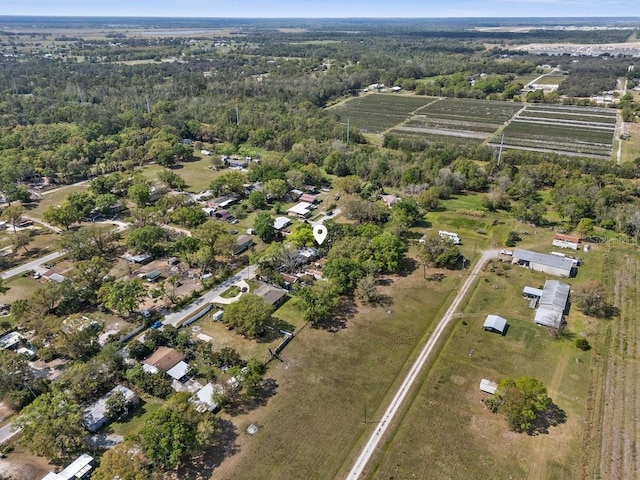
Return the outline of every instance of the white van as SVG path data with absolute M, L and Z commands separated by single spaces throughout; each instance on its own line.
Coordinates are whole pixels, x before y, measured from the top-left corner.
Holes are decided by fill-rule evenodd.
M 221 321 L 223 317 L 223 310 L 219 310 L 212 314 L 212 319 L 217 322 Z

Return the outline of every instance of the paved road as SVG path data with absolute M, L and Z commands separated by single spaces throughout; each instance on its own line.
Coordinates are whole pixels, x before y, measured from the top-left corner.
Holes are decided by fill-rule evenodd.
M 1 273 L 0 276 L 1 278 L 6 279 L 23 273 L 30 270 L 36 270 L 39 265 L 50 262 L 60 257 L 66 253 L 63 251 L 58 251 L 45 256 L 44 256 L 32 261 L 14 268 Z
M 488 250 L 483 253 L 480 259 L 462 285 L 456 296 L 427 341 L 415 362 L 409 371 L 405 379 L 399 387 L 392 400 L 356 461 L 348 475 L 346 480 L 357 480 L 361 475 L 367 465 L 377 446 L 392 422 L 393 419 L 415 381 L 417 380 L 426 361 L 431 355 L 435 347 L 450 321 L 454 318 L 454 314 L 487 260 L 498 255 L 499 250 Z
M 0 429 L 0 444 L 1 444 L 8 440 L 21 431 L 21 429 L 15 430 L 16 431 L 11 431 L 12 424 L 10 423 L 1 428 Z
M 166 315 L 162 323 L 166 325 L 170 324 L 176 326 L 185 319 L 191 316 L 198 310 L 205 305 L 212 303 L 215 298 L 226 290 L 240 280 L 245 280 L 254 278 L 256 274 L 257 265 L 250 265 L 226 280 L 222 284 L 216 288 L 207 292 L 188 306 L 177 312 Z

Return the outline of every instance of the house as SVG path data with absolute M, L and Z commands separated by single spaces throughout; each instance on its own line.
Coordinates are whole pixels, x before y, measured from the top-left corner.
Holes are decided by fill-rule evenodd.
M 66 279 L 62 274 L 67 272 L 72 269 L 68 266 L 67 268 L 59 266 L 56 266 L 49 269 L 42 274 L 42 278 L 43 278 L 49 281 L 53 281 L 57 283 L 61 283 Z
M 180 361 L 166 372 L 170 377 L 180 382 L 184 380 L 188 374 L 190 369 L 189 365 L 185 361 Z
M 384 203 L 390 208 L 401 200 L 402 199 L 394 195 L 382 195 L 381 198 Z
M 194 403 L 197 411 L 203 413 L 207 411 L 214 412 L 218 409 L 218 404 L 213 399 L 214 394 L 218 394 L 224 392 L 224 388 L 216 384 L 208 383 L 197 391 L 194 397 L 191 397 L 190 402 Z
M 285 288 L 289 289 L 293 285 L 298 281 L 298 277 L 294 275 L 290 275 L 285 273 L 281 273 L 282 279 L 284 280 Z
M 95 432 L 112 420 L 109 417 L 109 406 L 108 401 L 113 395 L 121 393 L 127 407 L 137 405 L 139 401 L 137 394 L 125 386 L 118 385 L 105 395 L 84 409 L 83 423 L 86 429 L 91 432 Z
M 305 218 L 309 216 L 311 212 L 311 208 L 312 204 L 307 202 L 300 202 L 287 210 L 288 214 L 295 216 L 299 218 Z
M 4 350 L 6 349 L 13 350 L 17 349 L 20 345 L 25 339 L 20 333 L 16 332 L 12 332 L 5 335 L 0 338 L 0 350 Z
M 317 201 L 316 196 L 312 194 L 308 193 L 304 193 L 299 197 L 299 201 L 311 204 L 315 204 Z
M 534 320 L 536 324 L 553 328 L 561 328 L 563 317 L 567 310 L 570 291 L 570 285 L 556 280 L 547 280 L 544 286 L 542 296 L 540 297 L 539 304 Z
M 144 370 L 151 372 L 155 371 L 156 372 L 161 371 L 166 373 L 185 358 L 183 354 L 177 350 L 166 346 L 161 346 L 148 358 L 143 361 L 143 366 L 152 367 L 154 368 L 147 368 Z
M 219 197 L 207 202 L 208 207 L 216 209 L 223 209 L 228 207 L 236 203 L 240 200 L 240 196 L 234 193 L 232 194 L 226 195 Z
M 147 281 L 152 282 L 156 282 L 162 277 L 162 273 L 158 270 L 153 270 L 143 275 L 145 276 L 144 277 Z
M 242 253 L 254 245 L 253 238 L 249 235 L 240 235 L 236 240 L 236 242 L 234 250 L 233 255 L 238 255 Z
M 496 394 L 495 393 L 497 389 L 497 383 L 491 381 L 483 378 L 480 383 L 480 390 L 486 393 L 492 394 Z
M 144 253 L 135 255 L 132 255 L 128 253 L 125 253 L 122 257 L 131 263 L 136 264 L 145 264 L 150 262 L 153 258 L 152 254 L 148 253 Z
M 44 480 L 82 480 L 90 478 L 94 460 L 93 457 L 87 454 L 82 454 L 62 471 L 58 473 L 51 472 L 41 479 Z
M 501 335 L 505 334 L 507 327 L 507 320 L 500 316 L 491 314 L 486 317 L 483 327 L 485 331 L 489 331 L 497 333 Z
M 562 248 L 567 248 L 575 250 L 579 249 L 580 238 L 577 236 L 566 235 L 560 234 L 555 234 L 552 241 L 552 245 Z
M 457 233 L 440 230 L 439 233 L 440 238 L 444 239 L 449 241 L 455 245 L 457 245 L 461 244 L 461 241 Z
M 286 298 L 288 292 L 286 290 L 278 288 L 266 284 L 262 284 L 254 293 L 258 296 L 261 297 L 266 303 L 273 306 L 277 306 L 283 303 Z
M 289 197 L 295 201 L 299 201 L 298 200 L 304 193 L 304 192 L 298 189 L 294 189 L 289 192 L 288 193 Z
M 227 166 L 231 168 L 247 168 L 251 159 L 250 157 L 240 158 L 242 157 L 227 157 L 223 160 Z
M 309 263 L 313 260 L 318 257 L 318 250 L 314 248 L 306 247 L 308 248 L 303 248 L 299 249 L 297 255 L 300 265 L 304 265 Z
M 554 255 L 544 254 L 523 249 L 517 248 L 513 252 L 512 259 L 512 263 L 526 267 L 532 270 L 562 277 L 570 277 L 573 271 L 574 263 L 569 259 Z
M 291 220 L 287 217 L 281 216 L 282 217 L 277 217 L 274 221 L 274 229 L 278 231 L 279 231 L 285 228 L 291 224 Z
M 222 221 L 226 221 L 233 224 L 238 223 L 238 221 L 231 213 L 226 210 L 222 209 L 224 210 L 219 210 L 215 211 L 212 213 L 213 217 L 217 219 Z

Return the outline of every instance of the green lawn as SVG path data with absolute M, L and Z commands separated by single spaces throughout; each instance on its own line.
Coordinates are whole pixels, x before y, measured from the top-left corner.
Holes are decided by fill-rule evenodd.
M 52 205 L 58 205 L 65 201 L 69 194 L 73 192 L 84 192 L 88 190 L 88 184 L 82 185 L 74 185 L 64 186 L 57 189 L 53 193 L 43 195 L 41 200 L 38 201 L 37 204 L 30 205 L 26 205 L 28 215 L 37 218 L 41 218 L 42 212 Z
M 161 400 L 150 397 L 146 397 L 141 399 L 139 407 L 132 412 L 125 418 L 111 424 L 107 429 L 117 434 L 122 435 L 125 439 L 136 433 L 144 426 L 151 414 L 159 409 L 162 404 Z

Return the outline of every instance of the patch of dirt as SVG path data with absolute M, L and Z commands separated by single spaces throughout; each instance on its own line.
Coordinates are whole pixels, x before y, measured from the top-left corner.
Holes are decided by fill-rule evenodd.
M 50 466 L 45 458 L 19 454 L 9 454 L 8 459 L 0 459 L 0 478 L 12 480 L 35 480 L 43 478 L 48 472 L 52 471 L 54 467 Z
M 456 385 L 464 385 L 466 382 L 466 378 L 461 376 L 456 375 L 452 375 L 450 378 L 451 381 Z

